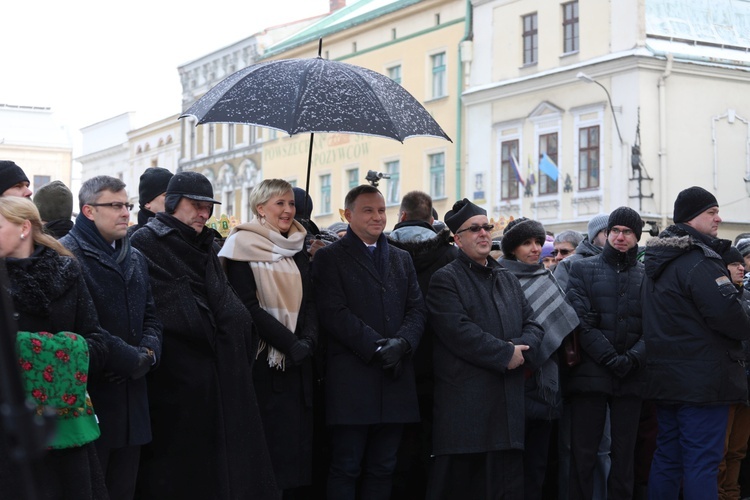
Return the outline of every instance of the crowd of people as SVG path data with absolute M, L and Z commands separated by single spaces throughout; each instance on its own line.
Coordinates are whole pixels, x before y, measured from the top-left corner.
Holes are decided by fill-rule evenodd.
M 150 167 L 140 177 L 138 225 L 131 225 L 128 187 L 119 179 L 100 175 L 84 182 L 78 194 L 79 211 L 73 223 L 73 195 L 63 183 L 53 182 L 32 194 L 25 172 L 13 162 L 0 160 L 0 256 L 18 330 L 15 341 L 24 387 L 38 414 L 51 414 L 56 427 L 42 454 L 29 462 L 12 460 L 7 431 L 0 456 L 0 492 L 11 497 L 115 499 L 483 499 L 740 499 L 741 470 L 750 436 L 746 361 L 750 361 L 750 299 L 744 269 L 750 258 L 750 238 L 718 239 L 719 205 L 713 194 L 698 186 L 681 190 L 674 203 L 674 224 L 640 246 L 644 224 L 638 212 L 626 206 L 590 218 L 585 234 L 570 229 L 552 235 L 540 221 L 522 217 L 510 220 L 498 237 L 484 209 L 466 199 L 458 200 L 440 221 L 428 194 L 414 190 L 403 197 L 396 222 L 389 231 L 384 197 L 374 185 L 360 185 L 346 195 L 342 222 L 321 229 L 311 220 L 312 198 L 282 179 L 264 179 L 250 193 L 251 220 L 237 225 L 226 239 L 206 225 L 217 204 L 210 181 L 203 174 Z

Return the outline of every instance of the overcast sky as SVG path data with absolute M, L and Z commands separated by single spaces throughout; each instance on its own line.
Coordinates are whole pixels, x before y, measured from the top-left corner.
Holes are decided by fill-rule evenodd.
M 2 10 L 3 26 L 0 32 L 0 104 L 48 106 L 74 131 L 102 120 L 130 111 L 136 111 L 136 126 L 142 126 L 180 111 L 181 89 L 177 67 L 249 36 L 267 27 L 326 13 L 329 7 L 329 0 L 212 0 L 199 2 L 194 0 L 131 0 L 127 2 L 80 0 L 65 3 L 59 0 L 5 1 Z

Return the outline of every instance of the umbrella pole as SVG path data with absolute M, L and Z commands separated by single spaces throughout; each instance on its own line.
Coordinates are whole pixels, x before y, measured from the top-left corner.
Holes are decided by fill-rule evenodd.
M 309 153 L 308 158 L 307 171 L 305 189 L 305 197 L 304 208 L 303 213 L 306 214 L 308 209 L 308 200 L 312 198 L 309 193 L 309 189 L 311 170 L 311 163 L 312 159 L 313 145 L 314 133 L 310 133 L 310 138 Z M 311 218 L 311 213 L 309 218 L 307 219 Z

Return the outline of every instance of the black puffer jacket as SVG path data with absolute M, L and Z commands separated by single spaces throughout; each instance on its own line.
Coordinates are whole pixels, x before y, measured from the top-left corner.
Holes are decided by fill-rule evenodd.
M 576 261 L 601 254 L 603 248 L 601 248 L 588 241 L 588 236 L 586 236 L 576 248 L 576 253 L 560 261 L 556 266 L 553 274 L 564 293 L 567 289 L 571 265 Z
M 736 287 L 732 283 L 720 255 L 732 242 L 702 235 L 688 225 L 678 224 L 669 227 L 657 238 L 652 239 L 647 243 L 645 258 L 646 279 L 643 288 L 643 305 L 644 335 L 647 352 L 646 374 L 647 378 L 646 397 L 665 403 L 710 404 L 728 404 L 747 401 L 747 382 L 744 368 L 739 364 L 744 358 L 741 341 L 750 338 L 750 319 Z
M 566 297 L 576 311 L 581 321 L 580 342 L 583 353 L 581 363 L 569 371 L 568 393 L 583 393 L 594 392 L 615 395 L 641 395 L 638 367 L 644 363 L 642 331 L 640 291 L 644 275 L 644 265 L 636 260 L 638 248 L 634 247 L 626 253 L 618 251 L 607 243 L 600 255 L 574 262 L 571 270 Z M 604 363 L 614 355 L 623 355 L 629 352 L 636 361 L 632 370 L 621 379 Z

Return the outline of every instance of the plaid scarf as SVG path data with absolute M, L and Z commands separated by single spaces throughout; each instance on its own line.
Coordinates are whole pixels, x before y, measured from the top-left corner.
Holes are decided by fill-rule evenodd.
M 257 218 L 252 221 L 235 227 L 221 249 L 219 256 L 238 261 L 249 262 L 257 289 L 256 294 L 261 307 L 290 331 L 295 332 L 303 297 L 303 288 L 300 274 L 293 257 L 304 248 L 306 230 L 298 221 L 294 221 L 286 237 L 269 225 L 261 224 Z M 268 346 L 267 359 L 270 367 L 285 370 L 285 355 L 267 343 L 261 337 L 258 355 Z

